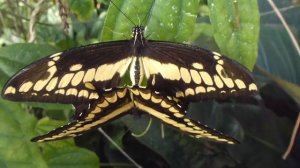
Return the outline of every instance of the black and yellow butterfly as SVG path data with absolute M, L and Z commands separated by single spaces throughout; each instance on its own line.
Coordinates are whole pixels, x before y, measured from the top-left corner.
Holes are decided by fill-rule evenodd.
M 7 82 L 3 90 L 2 96 L 7 99 L 15 101 L 32 101 L 73 104 L 76 110 L 76 120 L 47 134 L 33 138 L 32 141 L 49 141 L 76 136 L 134 111 L 138 111 L 142 114 L 148 114 L 159 119 L 163 122 L 195 137 L 232 144 L 238 141 L 206 126 L 185 117 L 188 104 L 195 101 L 242 96 L 249 96 L 257 94 L 257 87 L 250 72 L 240 64 L 220 54 L 189 45 L 168 42 L 145 40 L 142 26 L 136 26 L 133 30 L 133 38 L 128 40 L 100 43 L 81 47 L 58 53 L 53 54 L 34 63 L 22 69 Z

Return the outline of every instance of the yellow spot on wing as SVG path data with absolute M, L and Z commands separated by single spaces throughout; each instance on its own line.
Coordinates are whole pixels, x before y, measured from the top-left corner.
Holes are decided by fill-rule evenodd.
M 129 90 L 135 95 L 139 95 L 139 91 L 137 89 L 133 88 Z
M 73 78 L 71 82 L 71 83 L 73 86 L 77 86 L 82 80 L 84 76 L 84 71 L 80 71 L 76 73 Z
M 137 64 L 136 56 L 134 56 L 133 55 L 132 60 L 129 70 L 130 69 L 129 71 L 130 79 L 132 83 L 132 85 L 135 85 L 136 83 L 135 79 L 136 77 L 136 71 L 135 73 L 136 67 L 136 62 Z
M 105 79 L 107 77 L 102 77 L 108 74 L 103 73 L 108 69 L 106 69 L 108 65 L 106 64 L 104 64 L 98 67 L 94 78 L 96 82 L 97 81 L 104 81 L 101 79 Z
M 181 67 L 180 70 L 181 77 L 184 82 L 186 83 L 190 83 L 191 81 L 191 77 L 189 73 L 188 69 Z
M 118 70 L 119 73 L 121 77 L 126 73 L 126 71 L 128 68 L 131 62 L 132 58 L 128 58 L 123 60 L 119 63 L 120 66 Z
M 62 54 L 62 52 L 58 52 L 58 53 L 53 54 L 50 56 L 48 57 L 52 58 L 56 57 Z
M 67 86 L 70 82 L 74 75 L 74 73 L 67 73 L 69 74 L 65 74 L 61 79 L 58 86 L 59 88 L 63 88 Z
M 184 97 L 184 93 L 181 91 L 177 91 L 175 96 L 178 98 L 179 97 Z
M 90 82 L 86 82 L 88 83 L 85 83 L 85 87 L 92 90 L 96 90 L 95 86 L 91 83 Z
M 104 64 L 98 67 L 96 71 L 94 79 L 96 80 L 94 81 L 104 81 L 111 80 L 116 73 L 118 72 L 120 76 L 123 76 L 127 69 L 130 63 L 129 61 L 133 60 L 128 58 L 127 58 L 111 64 Z
M 187 88 L 185 91 L 185 96 L 194 95 L 195 93 L 193 89 L 191 88 Z
M 23 83 L 19 89 L 19 92 L 28 92 L 29 90 L 33 85 L 34 84 L 30 81 L 28 82 Z
M 69 69 L 71 71 L 77 71 L 81 69 L 83 65 L 81 64 L 74 64 L 76 65 L 72 65 Z
M 114 66 L 115 67 L 121 66 L 117 63 L 115 64 L 110 64 L 106 67 L 106 71 L 102 72 L 106 75 L 102 75 L 102 77 L 101 81 L 111 80 L 113 78 L 113 74 L 114 76 L 116 72 L 113 70 L 115 70 Z
M 249 91 L 253 91 L 251 90 L 256 91 L 258 90 L 258 89 L 255 83 L 251 83 L 249 86 Z
M 180 75 L 181 77 L 179 70 L 178 66 L 177 66 L 173 64 L 167 63 L 169 64 L 161 64 L 161 68 L 160 72 L 163 78 L 165 79 L 176 80 L 180 80 Z
M 93 81 L 96 71 L 96 69 L 94 68 L 90 68 L 92 69 L 88 69 L 83 79 L 83 82 L 89 82 Z
M 190 70 L 192 80 L 193 78 L 194 83 L 199 84 L 201 83 L 201 78 L 198 72 L 197 71 L 192 69 L 193 70 Z
M 171 106 L 168 110 L 173 113 L 179 113 L 179 112 L 176 108 L 172 107 Z
M 56 91 L 55 90 L 55 94 L 60 94 L 64 95 L 65 94 L 65 90 L 64 89 L 60 89 Z
M 202 86 L 198 86 L 197 88 L 196 86 L 195 92 L 196 90 L 196 94 L 201 93 L 205 93 L 206 91 L 204 87 Z
M 58 77 L 53 77 L 55 78 L 52 78 L 46 87 L 47 92 L 48 91 L 52 91 L 55 87 L 57 83 Z
M 217 87 L 219 88 L 223 88 L 224 84 L 221 79 L 218 75 L 214 75 L 214 81 Z
M 197 69 L 202 70 L 204 68 L 202 63 L 193 63 L 192 66 Z
M 245 83 L 241 80 L 240 79 L 236 79 L 235 82 L 237 86 L 239 89 L 243 89 L 247 87 L 246 86 Z
M 143 57 L 142 60 L 145 72 L 146 77 L 149 78 L 151 74 L 152 75 L 160 73 L 159 72 L 159 70 L 162 66 L 160 62 L 154 60 L 147 57 Z
M 208 73 L 204 71 L 201 71 L 199 72 L 203 80 L 206 85 L 213 85 L 213 82 L 211 77 Z
M 55 66 L 55 62 L 53 61 L 49 61 L 48 64 L 49 67 L 53 66 L 54 64 Z
M 123 98 L 126 94 L 127 92 L 127 88 L 123 88 L 125 89 L 119 90 L 118 89 L 117 94 L 119 98 Z
M 215 91 L 217 90 L 213 87 L 208 87 L 207 90 L 207 92 Z
M 165 79 L 174 80 L 180 80 L 181 75 L 179 69 L 177 65 L 169 63 L 160 63 L 160 62 L 147 57 L 143 57 L 141 62 L 143 63 L 144 71 L 147 78 L 151 77 L 149 76 L 151 75 L 155 75 L 160 73 L 163 78 Z
M 37 81 L 34 86 L 33 88 L 35 91 L 39 91 L 43 89 L 53 76 L 57 70 L 56 66 L 54 66 L 50 67 L 47 71 L 47 79 L 42 79 Z
M 171 107 L 171 105 L 167 103 L 167 102 L 163 100 L 161 103 L 161 105 L 163 108 L 167 108 Z
M 91 113 L 84 119 L 86 120 L 90 120 L 94 118 L 95 116 L 95 114 Z M 99 107 L 98 109 L 100 109 Z
M 218 64 L 223 65 L 224 63 L 224 61 L 222 60 L 218 60 Z
M 222 75 L 224 73 L 224 69 L 221 65 L 217 64 L 216 66 L 216 70 L 221 78 L 224 82 L 227 87 L 229 88 L 233 88 L 234 86 L 233 80 L 231 78 L 225 77 Z
M 149 100 L 151 96 L 151 92 L 144 91 L 140 90 L 140 94 L 143 99 L 148 100 Z
M 104 98 L 110 103 L 115 103 L 118 99 L 117 95 L 116 94 L 115 92 L 114 94 L 110 95 L 105 95 Z
M 89 94 L 90 93 L 86 90 L 81 90 L 78 95 L 78 97 L 81 97 L 88 98 Z
M 220 56 L 214 55 L 214 59 L 217 60 L 221 59 L 220 58 Z
M 98 113 L 102 111 L 102 109 L 97 106 L 96 106 L 94 110 L 93 110 L 90 112 L 95 114 Z
M 105 100 L 103 98 L 102 102 L 97 105 L 98 107 L 103 108 L 108 106 L 110 104 Z
M 179 113 L 174 113 L 174 116 L 178 118 L 180 118 L 184 117 L 184 115 L 178 112 Z
M 8 88 L 6 89 L 4 94 L 6 95 L 7 94 L 15 94 L 16 92 L 16 91 L 15 87 L 9 86 L 10 87 L 6 87 Z
M 156 95 L 152 95 L 151 97 L 151 101 L 155 103 L 159 103 L 163 100 L 161 98 L 157 98 Z
M 66 95 L 69 96 L 67 95 L 72 95 L 76 96 L 78 92 L 77 89 L 73 88 L 71 88 L 67 90 Z
M 221 57 L 221 54 L 217 52 L 211 52 L 215 55 Z
M 52 59 L 53 61 L 57 61 L 61 58 L 58 56 L 54 57 Z
M 98 99 L 99 97 L 99 96 L 96 92 L 92 92 L 89 97 L 89 99 Z

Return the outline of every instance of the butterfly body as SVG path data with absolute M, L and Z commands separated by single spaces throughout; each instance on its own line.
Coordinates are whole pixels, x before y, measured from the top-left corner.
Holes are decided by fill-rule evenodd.
M 33 141 L 47 141 L 76 136 L 127 114 L 134 110 L 139 110 L 143 114 L 148 114 L 192 136 L 231 144 L 237 141 L 206 126 L 185 117 L 186 109 L 190 101 L 200 101 L 208 99 L 222 99 L 240 96 L 251 96 L 257 94 L 257 87 L 250 72 L 240 64 L 220 54 L 189 45 L 159 41 L 145 40 L 142 27 L 138 26 L 133 29 L 133 39 L 127 40 L 101 43 L 77 48 L 64 52 L 53 54 L 24 68 L 9 80 L 3 89 L 2 96 L 7 99 L 18 101 L 35 101 L 73 104 L 76 110 L 75 121 L 44 135 L 34 138 Z

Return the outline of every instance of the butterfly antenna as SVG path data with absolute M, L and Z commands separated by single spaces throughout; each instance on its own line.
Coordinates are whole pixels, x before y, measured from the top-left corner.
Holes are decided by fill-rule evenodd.
M 141 26 L 141 21 L 139 16 L 137 17 L 138 19 L 138 26 Z
M 124 12 L 111 0 L 110 2 L 124 15 L 133 25 L 133 26 L 137 26 L 136 25 Z
M 153 0 L 150 8 L 148 12 L 143 19 L 141 23 L 144 25 L 146 25 L 145 22 L 146 19 L 149 18 L 151 12 L 153 8 L 155 1 L 156 0 Z

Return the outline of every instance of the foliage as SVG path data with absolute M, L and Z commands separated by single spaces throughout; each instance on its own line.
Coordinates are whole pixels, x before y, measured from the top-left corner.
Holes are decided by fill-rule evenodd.
M 31 15 L 39 4 L 35 1 L 24 1 L 16 3 L 0 1 L 0 68 L 0 88 L 2 88 L 6 80 L 21 68 L 51 53 L 78 46 L 95 42 L 125 39 L 129 39 L 131 35 L 131 30 L 134 24 L 141 24 L 146 27 L 146 35 L 150 39 L 190 43 L 214 50 L 219 50 L 244 64 L 248 68 L 252 69 L 256 61 L 259 68 L 254 68 L 254 74 L 261 87 L 261 100 L 249 104 L 241 103 L 242 99 L 223 102 L 210 101 L 191 104 L 189 108 L 189 116 L 236 138 L 240 140 L 241 144 L 230 146 L 191 138 L 164 126 L 165 137 L 161 138 L 161 124 L 155 120 L 146 134 L 140 137 L 132 137 L 128 130 L 137 134 L 146 128 L 149 120 L 149 116 L 142 116 L 138 119 L 131 116 L 127 116 L 103 128 L 118 142 L 129 155 L 141 165 L 145 167 L 280 167 L 300 167 L 299 145 L 296 145 L 292 154 L 287 161 L 280 159 L 288 143 L 295 118 L 299 112 L 299 67 L 299 57 L 290 45 L 286 34 L 280 23 L 271 18 L 272 14 L 261 14 L 261 27 L 259 23 L 259 14 L 257 0 L 238 0 L 238 8 L 230 1 L 165 0 L 146 1 L 136 0 L 125 1 L 119 0 L 113 1 L 123 13 L 114 6 L 109 4 L 109 0 L 86 0 L 82 1 L 68 0 L 63 3 L 69 10 L 67 21 L 70 27 L 68 35 L 64 35 L 64 25 L 58 12 L 62 7 L 59 1 L 47 1 L 39 5 L 41 9 L 36 16 Z M 84 135 L 75 139 L 76 143 L 71 139 L 48 143 L 31 143 L 29 139 L 66 123 L 73 112 L 70 107 L 54 104 L 30 103 L 13 103 L 0 99 L 0 167 L 60 167 L 64 166 L 77 167 L 98 167 L 105 164 L 125 166 L 130 164 L 99 132 L 95 131 Z M 30 26 L 34 26 L 35 43 L 26 43 L 32 36 Z M 299 33 L 299 23 L 292 20 L 290 24 L 294 26 L 294 31 Z M 266 12 L 266 4 L 259 2 L 260 7 L 262 12 Z M 258 40 L 259 28 L 262 35 Z M 295 10 L 295 14 L 299 16 L 299 10 Z M 283 6 L 291 4 L 279 4 Z M 266 69 L 268 73 L 261 70 Z

